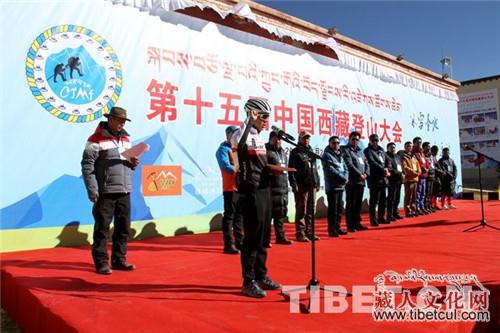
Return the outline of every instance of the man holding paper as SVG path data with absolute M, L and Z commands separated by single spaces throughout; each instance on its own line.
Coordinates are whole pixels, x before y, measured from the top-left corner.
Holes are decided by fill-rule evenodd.
M 127 243 L 130 230 L 130 193 L 132 189 L 132 171 L 139 163 L 138 155 L 134 156 L 121 155 L 131 147 L 129 136 L 124 127 L 126 121 L 131 121 L 127 117 L 127 111 L 119 107 L 113 107 L 108 114 L 103 115 L 109 120 L 100 122 L 94 134 L 90 136 L 86 145 L 81 163 L 83 176 L 89 199 L 94 203 L 93 214 L 95 221 L 93 236 L 92 255 L 97 274 L 112 274 L 107 249 L 107 239 L 109 234 L 111 221 L 114 220 L 114 232 L 112 238 L 113 242 L 111 260 L 111 267 L 116 270 L 123 270 L 127 271 L 134 270 L 135 266 L 126 261 Z

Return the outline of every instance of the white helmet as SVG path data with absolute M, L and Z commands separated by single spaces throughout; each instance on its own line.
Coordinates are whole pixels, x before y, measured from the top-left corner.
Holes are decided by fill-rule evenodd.
M 256 110 L 259 115 L 270 115 L 271 109 L 271 108 L 267 101 L 263 99 L 257 98 L 250 98 L 246 103 L 244 107 L 245 111 L 248 113 L 252 111 L 252 110 Z

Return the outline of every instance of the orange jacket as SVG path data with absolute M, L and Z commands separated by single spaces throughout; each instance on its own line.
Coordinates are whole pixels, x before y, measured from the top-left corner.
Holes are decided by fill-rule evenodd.
M 223 188 L 223 192 L 232 192 L 237 191 L 236 182 L 236 171 L 234 165 L 234 158 L 232 152 L 231 146 L 225 141 L 221 143 L 216 153 L 216 158 L 218 162 L 221 172 L 222 176 Z
M 403 153 L 403 163 L 404 181 L 405 183 L 418 182 L 421 171 L 419 162 L 414 155 Z
M 418 150 L 415 147 L 412 152 L 412 153 L 414 157 L 419 163 L 421 172 L 420 171 L 419 179 L 426 179 L 428 176 L 428 172 L 430 167 L 428 162 L 422 149 Z

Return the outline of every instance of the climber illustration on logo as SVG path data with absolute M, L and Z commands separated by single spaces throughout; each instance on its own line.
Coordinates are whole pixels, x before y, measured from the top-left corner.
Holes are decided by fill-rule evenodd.
M 98 119 L 108 112 L 117 101 L 121 92 L 122 84 L 122 71 L 118 58 L 113 49 L 103 37 L 84 27 L 73 25 L 61 25 L 47 29 L 34 40 L 28 52 L 26 62 L 26 71 L 27 81 L 33 95 L 43 108 L 53 115 L 65 121 L 79 123 L 92 121 Z

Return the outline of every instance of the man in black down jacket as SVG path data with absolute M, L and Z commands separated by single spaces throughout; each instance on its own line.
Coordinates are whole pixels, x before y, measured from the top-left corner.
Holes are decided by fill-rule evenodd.
M 370 172 L 369 166 L 363 151 L 358 146 L 360 138 L 360 133 L 356 132 L 351 132 L 349 136 L 349 143 L 341 148 L 341 152 L 348 169 L 349 177 L 346 187 L 346 222 L 349 232 L 353 232 L 367 229 L 365 226 L 361 225 L 361 211 L 365 182 Z
M 374 134 L 369 136 L 369 146 L 363 151 L 366 157 L 370 168 L 370 173 L 367 179 L 370 192 L 369 206 L 370 222 L 372 226 L 377 226 L 381 224 L 391 223 L 385 220 L 386 196 L 386 190 L 388 182 L 387 178 L 389 174 L 387 167 L 387 162 L 386 155 L 382 147 L 378 146 L 379 139 L 378 135 Z M 377 209 L 377 218 L 374 216 Z
M 442 195 L 441 199 L 442 209 L 453 209 L 457 208 L 452 204 L 452 198 L 456 184 L 457 168 L 455 162 L 450 158 L 449 153 L 449 148 L 445 147 L 442 151 L 442 156 L 438 163 L 440 168 L 443 172 L 441 189 Z
M 276 244 L 290 245 L 294 242 L 286 238 L 283 225 L 287 218 L 288 194 L 288 180 L 287 173 L 285 172 L 279 174 L 270 174 L 271 196 L 272 205 L 271 210 L 271 218 L 264 237 L 264 245 L 270 247 L 271 237 L 271 219 L 273 221 L 276 239 Z M 276 165 L 284 167 L 288 166 L 288 159 L 284 150 L 281 146 L 281 140 L 275 131 L 270 132 L 269 141 L 266 146 L 268 165 Z
M 403 218 L 399 214 L 399 206 L 401 195 L 401 189 L 403 177 L 403 171 L 402 162 L 400 156 L 396 152 L 396 144 L 392 142 L 387 145 L 387 150 L 386 154 L 388 163 L 387 168 L 390 174 L 388 178 L 388 185 L 387 208 L 386 220 L 390 222 Z
M 294 173 L 290 172 L 289 177 L 290 185 L 294 193 L 296 210 L 295 220 L 296 234 L 297 241 L 302 242 L 308 242 L 311 236 L 311 227 L 315 212 L 315 207 L 316 193 L 319 189 L 319 175 L 317 169 L 317 159 L 300 149 L 312 150 L 309 144 L 311 135 L 308 131 L 302 131 L 299 135 L 299 146 L 302 148 L 295 148 L 291 151 L 289 161 L 289 167 L 297 169 Z M 320 238 L 315 236 L 316 241 Z

